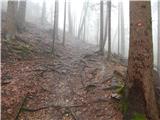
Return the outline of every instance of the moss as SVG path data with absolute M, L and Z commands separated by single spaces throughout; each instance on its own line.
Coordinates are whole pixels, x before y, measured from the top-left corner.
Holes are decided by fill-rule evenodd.
M 131 120 L 147 120 L 144 114 L 137 113 L 136 112 Z
M 116 92 L 117 93 L 122 96 L 124 95 L 125 89 L 124 85 L 119 85 L 118 87 L 117 85 Z

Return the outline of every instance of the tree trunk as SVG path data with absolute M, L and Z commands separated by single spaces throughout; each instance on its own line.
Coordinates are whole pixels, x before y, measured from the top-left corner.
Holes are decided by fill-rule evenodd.
M 158 62 L 157 67 L 158 65 L 159 77 L 160 75 L 160 1 L 158 1 L 158 47 L 157 45 L 158 50 L 157 59 L 158 57 Z
M 90 2 L 86 1 L 88 2 L 83 4 L 87 4 L 83 6 L 85 6 L 84 9 L 84 15 L 82 14 L 83 17 L 80 18 L 82 18 L 82 22 L 81 20 L 80 23 L 78 33 L 78 38 L 79 40 L 83 29 L 84 23 L 86 19 L 88 9 L 89 3 Z M 83 11 L 82 10 L 82 12 L 83 12 Z
M 121 28 L 120 30 L 121 24 L 121 18 L 120 20 L 121 16 L 121 12 L 120 5 L 120 1 L 118 1 L 118 56 L 120 56 L 120 47 L 121 33 Z
M 125 36 L 124 31 L 124 17 L 123 4 L 122 0 L 120 2 L 120 7 L 121 11 L 120 9 L 121 13 L 121 54 L 123 58 L 125 54 L 125 39 L 124 34 Z
M 54 18 L 54 22 L 53 35 L 53 40 L 52 51 L 53 56 L 54 54 L 54 48 L 55 40 L 58 39 L 58 13 L 59 5 L 58 0 L 55 0 L 55 9 Z
M 46 4 L 45 0 L 43 2 L 42 11 L 41 20 L 41 24 L 44 25 L 46 21 Z
M 19 1 L 19 6 L 18 13 L 17 18 L 18 16 L 17 22 L 18 20 L 17 24 L 18 30 L 19 32 L 23 32 L 25 28 L 25 23 L 26 9 L 26 0 L 22 1 Z
M 103 0 L 101 0 L 100 3 L 100 39 L 99 43 L 100 41 L 99 46 L 100 44 L 99 48 L 100 46 L 100 53 L 103 54 L 104 54 L 103 51 Z
M 8 1 L 7 13 L 6 28 L 6 36 L 5 36 L 7 39 L 14 38 L 17 30 L 16 22 L 16 18 L 18 3 L 18 1 Z
M 153 54 L 152 37 L 151 12 L 151 8 L 150 1 L 130 1 L 130 41 L 128 65 L 126 87 L 126 94 L 128 102 L 128 110 L 125 116 L 125 120 L 131 119 L 136 112 L 138 113 L 145 114 L 148 119 L 151 120 L 158 120 L 160 119 L 158 115 L 157 105 L 156 103 L 153 79 Z
M 63 45 L 65 45 L 65 39 L 66 27 L 66 0 L 65 0 L 64 7 L 64 23 L 63 36 Z
M 108 7 L 109 9 L 109 1 L 107 1 L 106 10 L 106 14 L 105 27 L 105 33 L 103 41 L 103 54 L 104 52 L 105 47 L 104 49 L 105 46 L 108 34 L 108 26 L 109 16 L 107 15 L 109 15 L 108 11 L 109 13 Z
M 108 7 L 108 14 L 109 12 L 108 18 L 109 16 L 108 25 L 109 25 L 108 28 L 109 26 L 108 31 L 108 54 L 107 59 L 110 60 L 111 58 L 111 0 L 107 1 L 109 2 L 108 5 L 109 9 Z

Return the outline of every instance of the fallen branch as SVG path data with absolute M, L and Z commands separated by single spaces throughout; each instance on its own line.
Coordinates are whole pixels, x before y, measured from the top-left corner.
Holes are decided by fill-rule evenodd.
M 15 120 L 18 120 L 20 114 L 24 105 L 26 102 L 28 95 L 28 93 L 23 99 L 18 112 L 17 113 L 16 118 L 15 116 Z

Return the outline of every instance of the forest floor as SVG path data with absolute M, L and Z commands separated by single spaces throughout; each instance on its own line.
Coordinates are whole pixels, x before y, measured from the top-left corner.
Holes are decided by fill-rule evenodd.
M 112 89 L 108 89 L 114 84 L 113 82 L 113 78 L 120 82 L 121 74 L 125 74 L 126 68 L 117 63 L 113 62 L 107 62 L 106 58 L 100 55 L 95 51 L 97 50 L 96 46 L 80 41 L 74 40 L 69 40 L 64 47 L 60 42 L 56 42 L 55 49 L 56 56 L 53 58 L 47 51 L 49 47 L 50 49 L 51 39 L 45 36 L 48 36 L 42 32 L 40 35 L 38 30 L 36 33 L 31 32 L 24 33 L 21 37 L 21 39 L 32 35 L 32 40 L 39 39 L 46 42 L 38 42 L 42 44 L 36 44 L 40 49 L 45 51 L 40 54 L 33 52 L 31 56 L 25 59 L 15 57 L 11 57 L 8 59 L 5 46 L 2 41 L 2 109 L 2 120 L 122 120 L 122 115 L 121 110 L 120 103 L 119 99 L 116 99 L 116 93 L 114 93 Z M 8 55 L 12 56 L 13 52 Z M 26 41 L 30 39 L 27 37 Z M 50 41 L 48 43 L 45 41 Z M 38 37 L 35 35 L 39 35 Z M 3 55 L 4 51 L 5 55 Z

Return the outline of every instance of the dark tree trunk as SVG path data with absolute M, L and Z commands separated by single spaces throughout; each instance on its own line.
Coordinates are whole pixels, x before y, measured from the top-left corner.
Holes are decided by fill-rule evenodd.
M 126 120 L 131 119 L 136 112 L 139 113 L 145 114 L 148 119 L 151 120 L 158 120 L 160 119 L 158 115 L 157 105 L 156 103 L 153 79 L 153 54 L 152 37 L 151 12 L 151 8 L 150 1 L 130 1 L 130 41 L 128 65 L 126 87 L 126 94 L 128 102 L 128 110 L 126 113 L 125 118 Z
M 108 31 L 108 54 L 107 59 L 110 60 L 111 58 L 111 0 L 109 0 L 108 3 L 108 8 L 109 6 L 108 11 L 108 15 L 109 13 L 108 18 L 109 16 L 108 25 L 109 25 L 108 28 L 109 26 Z
M 54 18 L 54 22 L 53 35 L 53 39 L 52 52 L 53 56 L 54 54 L 54 48 L 55 40 L 58 39 L 58 14 L 59 10 L 58 12 L 59 6 L 58 0 L 55 0 L 55 9 Z
M 65 0 L 64 7 L 64 23 L 63 36 L 63 45 L 65 45 L 65 39 L 66 27 L 66 0 Z
M 100 39 L 99 43 L 100 47 L 99 45 L 100 49 L 100 53 L 103 54 L 103 38 L 104 40 L 103 35 L 103 0 L 101 0 L 100 3 Z

